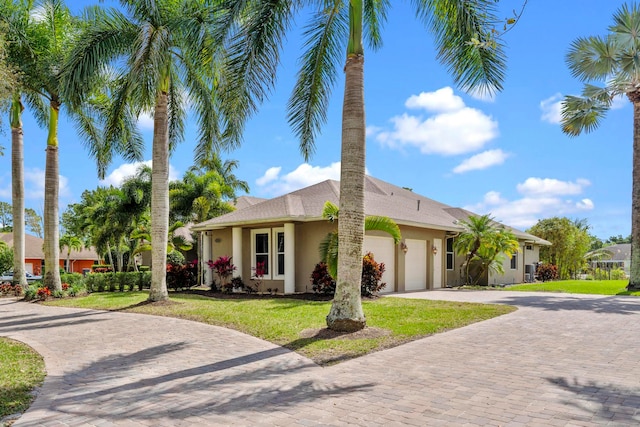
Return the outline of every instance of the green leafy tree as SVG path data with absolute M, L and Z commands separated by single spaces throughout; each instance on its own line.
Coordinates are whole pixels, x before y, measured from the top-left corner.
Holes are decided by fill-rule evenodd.
M 569 219 L 565 217 L 555 217 L 546 219 L 539 220 L 534 226 L 527 230 L 528 233 L 535 235 L 552 243 L 551 246 L 540 247 L 540 261 L 556 265 L 558 270 L 558 275 L 560 279 L 568 279 L 573 275 L 577 274 L 584 266 L 585 260 L 585 256 L 589 251 L 591 242 L 588 232 L 588 228 L 578 222 Z
M 11 232 L 13 228 L 13 212 L 12 205 L 6 202 L 1 201 L 0 204 L 0 216 L 1 232 Z
M 108 67 L 117 75 L 119 84 L 113 95 L 113 106 L 108 113 L 106 132 L 108 136 L 122 118 L 125 106 L 130 106 L 138 115 L 143 112 L 152 113 L 154 118 L 154 130 L 152 156 L 151 234 L 153 238 L 152 261 L 152 280 L 149 301 L 168 300 L 165 269 L 169 220 L 169 183 L 168 179 L 170 147 L 182 140 L 188 105 L 192 108 L 197 120 L 200 135 L 195 157 L 204 157 L 206 153 L 238 142 L 242 123 L 249 108 L 234 114 L 224 115 L 225 95 L 232 93 L 224 88 L 226 80 L 221 60 L 225 43 L 220 39 L 218 2 L 207 2 L 180 0 L 149 1 L 121 1 L 121 10 L 93 8 L 86 12 L 89 23 L 65 66 L 64 76 L 68 82 L 67 93 L 76 103 L 81 102 L 91 90 L 98 71 Z M 246 106 L 244 94 L 233 93 L 234 99 L 226 104 Z M 221 122 L 227 126 L 222 130 Z
M 42 216 L 37 213 L 34 209 L 30 208 L 26 208 L 24 211 L 25 215 L 25 223 L 29 230 L 38 237 L 41 238 L 43 237 L 43 221 Z
M 339 69 L 344 69 L 345 85 L 343 102 L 340 201 L 341 218 L 338 224 L 339 252 L 336 295 L 327 318 L 328 327 L 335 330 L 350 331 L 365 328 L 366 320 L 361 304 L 360 289 L 362 263 L 361 258 L 364 232 L 365 120 L 364 87 L 364 38 L 374 50 L 382 44 L 381 29 L 392 2 L 367 0 L 307 2 L 314 9 L 304 32 L 306 52 L 301 57 L 301 68 L 288 105 L 288 119 L 300 142 L 300 149 L 306 161 L 313 153 L 315 138 L 324 123 L 331 90 L 336 81 Z M 447 66 L 455 81 L 466 90 L 475 89 L 488 94 L 501 89 L 505 65 L 503 47 L 490 31 L 497 20 L 495 14 L 496 0 L 434 0 L 413 2 L 418 17 L 434 33 L 438 59 Z M 273 82 L 286 31 L 293 23 L 299 7 L 290 1 L 246 2 L 229 0 L 224 2 L 233 18 L 227 21 L 240 25 L 235 42 L 229 49 L 231 64 L 239 81 L 233 86 L 240 92 L 248 90 L 263 95 Z
M 586 83 L 581 96 L 565 96 L 562 107 L 562 130 L 570 136 L 576 136 L 584 132 L 590 132 L 596 129 L 612 105 L 613 100 L 619 96 L 626 96 L 633 105 L 633 152 L 631 258 L 630 276 L 628 290 L 640 290 L 640 148 L 640 103 L 640 63 L 637 59 L 640 42 L 640 7 L 635 3 L 631 5 L 623 4 L 615 13 L 607 34 L 603 36 L 593 36 L 577 38 L 572 44 L 566 60 L 573 76 Z
M 13 255 L 14 257 L 13 251 L 4 241 L 0 241 L 0 272 L 4 272 L 10 270 L 13 266 Z
M 327 266 L 328 273 L 335 279 L 337 272 L 339 240 L 337 230 L 327 234 L 320 244 L 319 249 L 321 259 Z M 396 245 L 400 242 L 402 238 L 400 230 L 397 224 L 391 218 L 383 216 L 367 216 L 365 219 L 365 231 L 381 231 L 387 233 L 393 238 Z M 331 222 L 338 220 L 339 212 L 339 207 L 328 201 L 324 205 L 322 216 Z

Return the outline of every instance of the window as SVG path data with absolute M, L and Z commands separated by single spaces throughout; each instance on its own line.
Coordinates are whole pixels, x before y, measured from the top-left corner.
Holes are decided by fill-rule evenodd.
M 272 229 L 261 229 L 251 230 L 252 252 L 251 267 L 253 276 L 256 266 L 261 263 L 264 274 L 264 279 L 269 280 L 283 280 L 285 273 L 285 237 L 284 228 L 276 228 Z
M 277 278 L 284 279 L 285 269 L 285 246 L 284 229 L 274 229 L 275 259 L 275 264 L 274 269 L 275 275 L 274 279 Z
M 516 270 L 517 268 L 517 253 L 514 253 L 511 258 L 510 263 L 510 267 L 512 270 Z
M 261 229 L 259 230 L 252 230 L 252 254 L 253 252 L 252 261 L 252 275 L 255 270 L 257 265 L 261 263 L 265 279 L 270 278 L 270 271 L 269 267 L 270 263 L 269 238 L 270 234 L 270 229 Z
M 533 246 L 531 245 L 526 245 L 526 250 L 533 250 Z
M 452 237 L 446 239 L 446 269 L 449 270 L 453 270 L 454 268 L 454 257 L 453 242 L 453 238 Z

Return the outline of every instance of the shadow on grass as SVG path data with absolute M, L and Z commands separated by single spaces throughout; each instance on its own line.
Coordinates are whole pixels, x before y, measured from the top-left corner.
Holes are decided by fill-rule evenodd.
M 572 393 L 575 397 L 571 399 L 566 399 L 561 403 L 583 410 L 587 413 L 595 414 L 594 418 L 607 422 L 618 423 L 626 425 L 640 425 L 640 389 L 625 389 L 613 384 L 605 384 L 592 381 L 582 383 L 576 379 L 570 381 L 564 377 L 546 378 L 551 383 L 564 390 Z

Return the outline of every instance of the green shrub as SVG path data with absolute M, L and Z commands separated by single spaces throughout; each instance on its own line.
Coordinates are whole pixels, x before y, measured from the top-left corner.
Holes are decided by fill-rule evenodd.
M 37 294 L 38 289 L 37 285 L 33 284 L 30 284 L 25 291 L 24 296 L 24 300 L 26 301 L 30 301 L 35 299 Z
M 626 273 L 622 269 L 618 268 L 611 270 L 611 280 L 623 280 L 627 279 Z
M 363 263 L 361 283 L 361 296 L 368 297 L 372 296 L 384 288 L 387 284 L 381 282 L 382 276 L 385 270 L 384 263 L 379 263 L 374 260 L 372 253 L 369 252 L 363 256 Z M 311 281 L 314 292 L 325 294 L 334 294 L 336 286 L 335 280 L 329 274 L 326 264 L 322 262 L 317 264 L 311 276 Z
M 180 252 L 176 250 L 173 250 L 167 254 L 167 264 L 180 265 L 185 264 L 185 259 L 184 255 Z
M 67 283 L 71 286 L 78 284 L 82 284 L 84 281 L 84 277 L 82 274 L 78 273 L 63 273 L 65 274 L 61 274 L 61 282 L 63 283 Z

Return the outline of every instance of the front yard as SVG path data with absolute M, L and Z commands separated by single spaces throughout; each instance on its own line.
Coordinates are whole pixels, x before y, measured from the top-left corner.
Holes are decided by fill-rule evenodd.
M 325 317 L 329 311 L 331 302 L 281 298 L 219 299 L 190 294 L 171 294 L 170 303 L 145 304 L 148 294 L 144 292 L 94 293 L 82 298 L 59 299 L 48 301 L 47 305 L 123 311 L 181 318 L 234 329 L 291 349 L 323 365 L 335 363 L 438 333 L 512 312 L 516 308 L 509 306 L 408 299 L 382 298 L 362 301 L 367 317 L 367 329 L 353 334 L 336 334 L 326 330 Z

